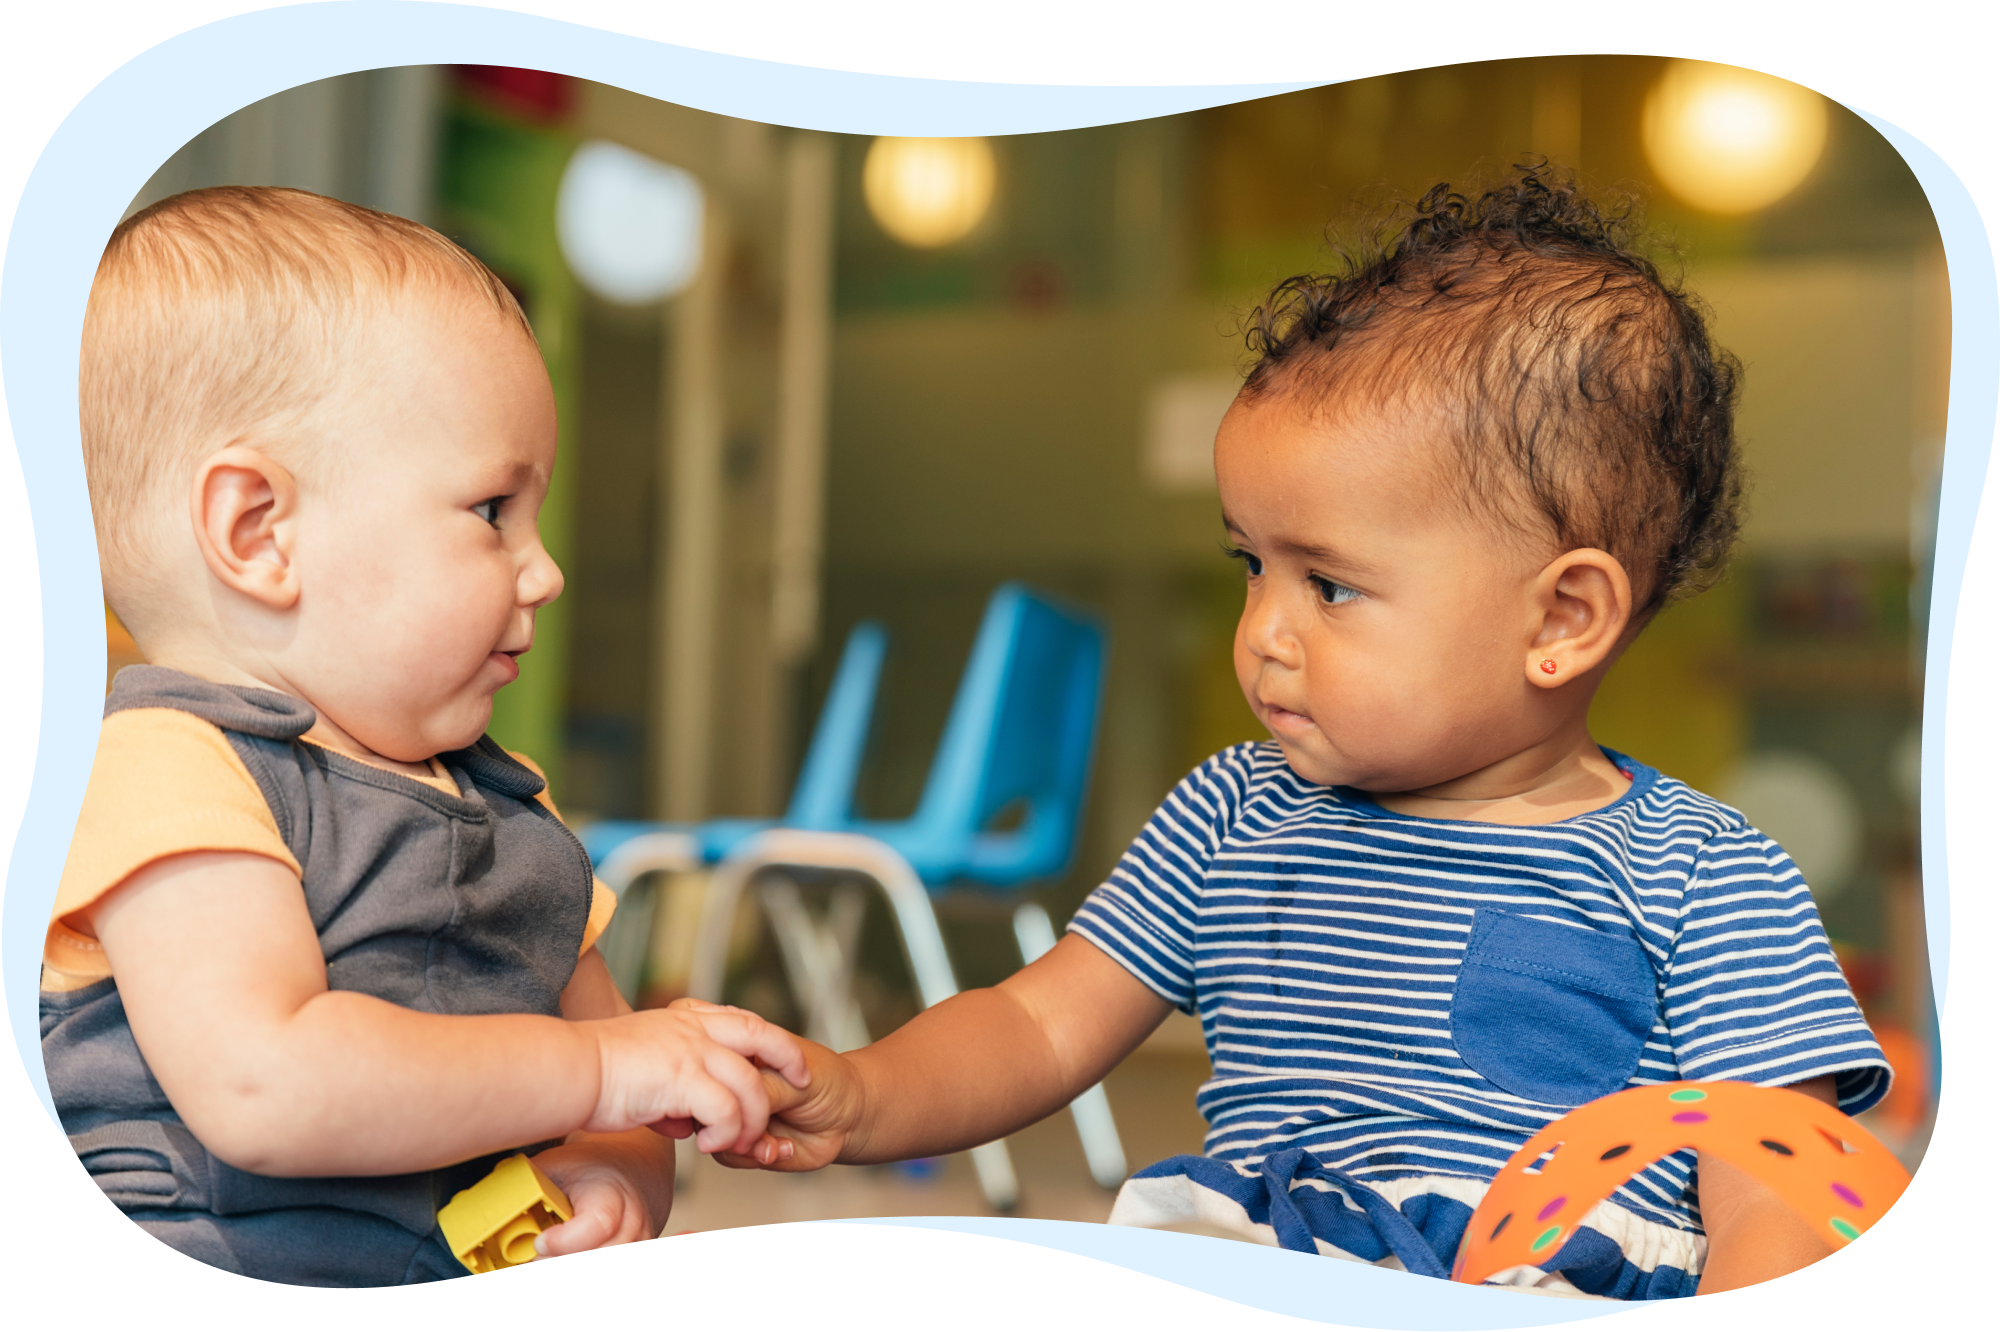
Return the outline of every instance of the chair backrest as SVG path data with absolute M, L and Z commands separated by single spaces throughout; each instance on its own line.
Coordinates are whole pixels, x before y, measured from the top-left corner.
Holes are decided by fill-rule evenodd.
M 878 621 L 862 621 L 851 631 L 822 708 L 783 821 L 789 827 L 816 831 L 839 830 L 850 822 L 859 769 L 865 754 L 887 642 L 886 631 Z
M 1016 582 L 999 587 L 990 600 L 911 827 L 914 840 L 960 877 L 998 888 L 1060 873 L 1071 859 L 1094 751 L 1102 691 L 1105 631 L 1095 615 L 1060 605 Z M 1019 822 L 1003 831 L 988 826 L 1009 809 L 1018 809 Z

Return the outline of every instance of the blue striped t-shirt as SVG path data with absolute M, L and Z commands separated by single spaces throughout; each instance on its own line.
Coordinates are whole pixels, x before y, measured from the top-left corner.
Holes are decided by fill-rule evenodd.
M 1524 827 L 1396 815 L 1353 789 L 1318 786 L 1296 777 L 1273 742 L 1238 745 L 1211 758 L 1178 785 L 1069 925 L 1171 1003 L 1201 1019 L 1213 1073 L 1196 1100 L 1209 1125 L 1206 1154 L 1248 1165 L 1293 1145 L 1365 1181 L 1444 1175 L 1489 1180 L 1527 1137 L 1570 1108 L 1627 1086 L 1681 1079 L 1737 1079 L 1775 1087 L 1833 1073 L 1842 1109 L 1854 1114 L 1882 1098 L 1889 1070 L 1838 967 L 1803 877 L 1785 852 L 1732 809 L 1626 757 L 1605 751 L 1633 779 L 1629 790 L 1604 808 L 1556 823 Z M 1639 1216 L 1680 1229 L 1696 1229 L 1689 1151 L 1651 1165 L 1615 1196 Z

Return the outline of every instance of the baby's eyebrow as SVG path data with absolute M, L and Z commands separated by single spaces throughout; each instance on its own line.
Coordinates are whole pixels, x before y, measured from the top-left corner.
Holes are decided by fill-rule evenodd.
M 1279 536 L 1267 544 L 1266 553 L 1279 553 L 1361 574 L 1372 574 L 1379 571 L 1376 566 L 1329 545 Z M 1237 523 L 1224 515 L 1223 523 L 1226 535 L 1238 541 L 1246 540 L 1247 534 Z
M 487 475 L 492 483 L 508 489 L 517 489 L 527 484 L 535 478 L 537 470 L 533 463 L 523 460 L 518 460 L 497 469 Z
M 1375 566 L 1333 546 L 1283 537 L 1271 541 L 1270 546 L 1277 551 L 1315 563 L 1334 566 L 1346 571 L 1364 574 L 1378 572 Z

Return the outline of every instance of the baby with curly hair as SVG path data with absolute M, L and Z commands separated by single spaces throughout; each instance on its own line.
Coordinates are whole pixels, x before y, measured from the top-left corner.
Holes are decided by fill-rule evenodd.
M 1217 433 L 1214 458 L 1229 553 L 1247 577 L 1233 657 L 1244 696 L 1273 739 L 1217 753 L 1174 789 L 1051 953 L 995 988 L 958 995 L 873 1046 L 841 1056 L 810 1046 L 811 1090 L 773 1086 L 773 1131 L 795 1147 L 732 1162 L 785 1170 L 928 1155 L 990 1141 L 1053 1112 L 1104 1075 L 1177 1008 L 1201 1020 L 1214 1074 L 1197 1096 L 1210 1128 L 1204 1151 L 1143 1169 L 1121 1191 L 1112 1222 L 1202 1229 L 1444 1277 L 1489 1181 L 1534 1132 L 1574 1107 L 1629 1086 L 1690 1078 L 1791 1087 L 1857 1113 L 1885 1094 L 1890 1072 L 1836 964 L 1804 878 L 1784 851 L 1731 808 L 1591 738 L 1586 719 L 1595 690 L 1652 616 L 1723 568 L 1737 530 L 1736 362 L 1712 343 L 1697 303 L 1646 258 L 1631 225 L 1540 167 L 1473 199 L 1437 186 L 1382 241 L 1350 251 L 1342 272 L 1284 282 L 1250 322 L 1255 365 Z M 1646 1166 L 1541 1264 L 1500 1274 L 1505 1284 L 1624 1299 L 1684 1296 L 1768 1279 L 1820 1258 L 1827 1249 L 1771 1192 L 1726 1162 L 1687 1151 Z

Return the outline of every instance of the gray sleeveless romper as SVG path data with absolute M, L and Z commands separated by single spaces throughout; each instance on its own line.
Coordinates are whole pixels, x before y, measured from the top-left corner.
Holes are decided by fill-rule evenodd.
M 303 892 L 322 946 L 330 988 L 367 994 L 419 1011 L 444 1014 L 559 1013 L 559 999 L 576 966 L 592 900 L 592 868 L 579 842 L 535 798 L 545 783 L 489 738 L 438 758 L 460 788 L 458 796 L 299 741 L 316 719 L 310 706 L 277 692 L 217 685 L 165 668 L 138 665 L 119 672 L 105 710 L 174 707 L 220 727 L 264 794 L 283 840 L 303 868 Z M 323 1287 L 389 1285 L 466 1275 L 436 1231 L 436 1209 L 491 1168 L 499 1154 L 428 1172 L 386 1177 L 283 1179 L 245 1173 L 215 1158 L 184 1127 L 137 1049 L 113 978 L 77 990 L 41 994 L 41 1037 L 50 1088 L 62 1123 L 85 1167 L 112 1200 L 147 1231 L 191 1257 L 253 1278 Z

